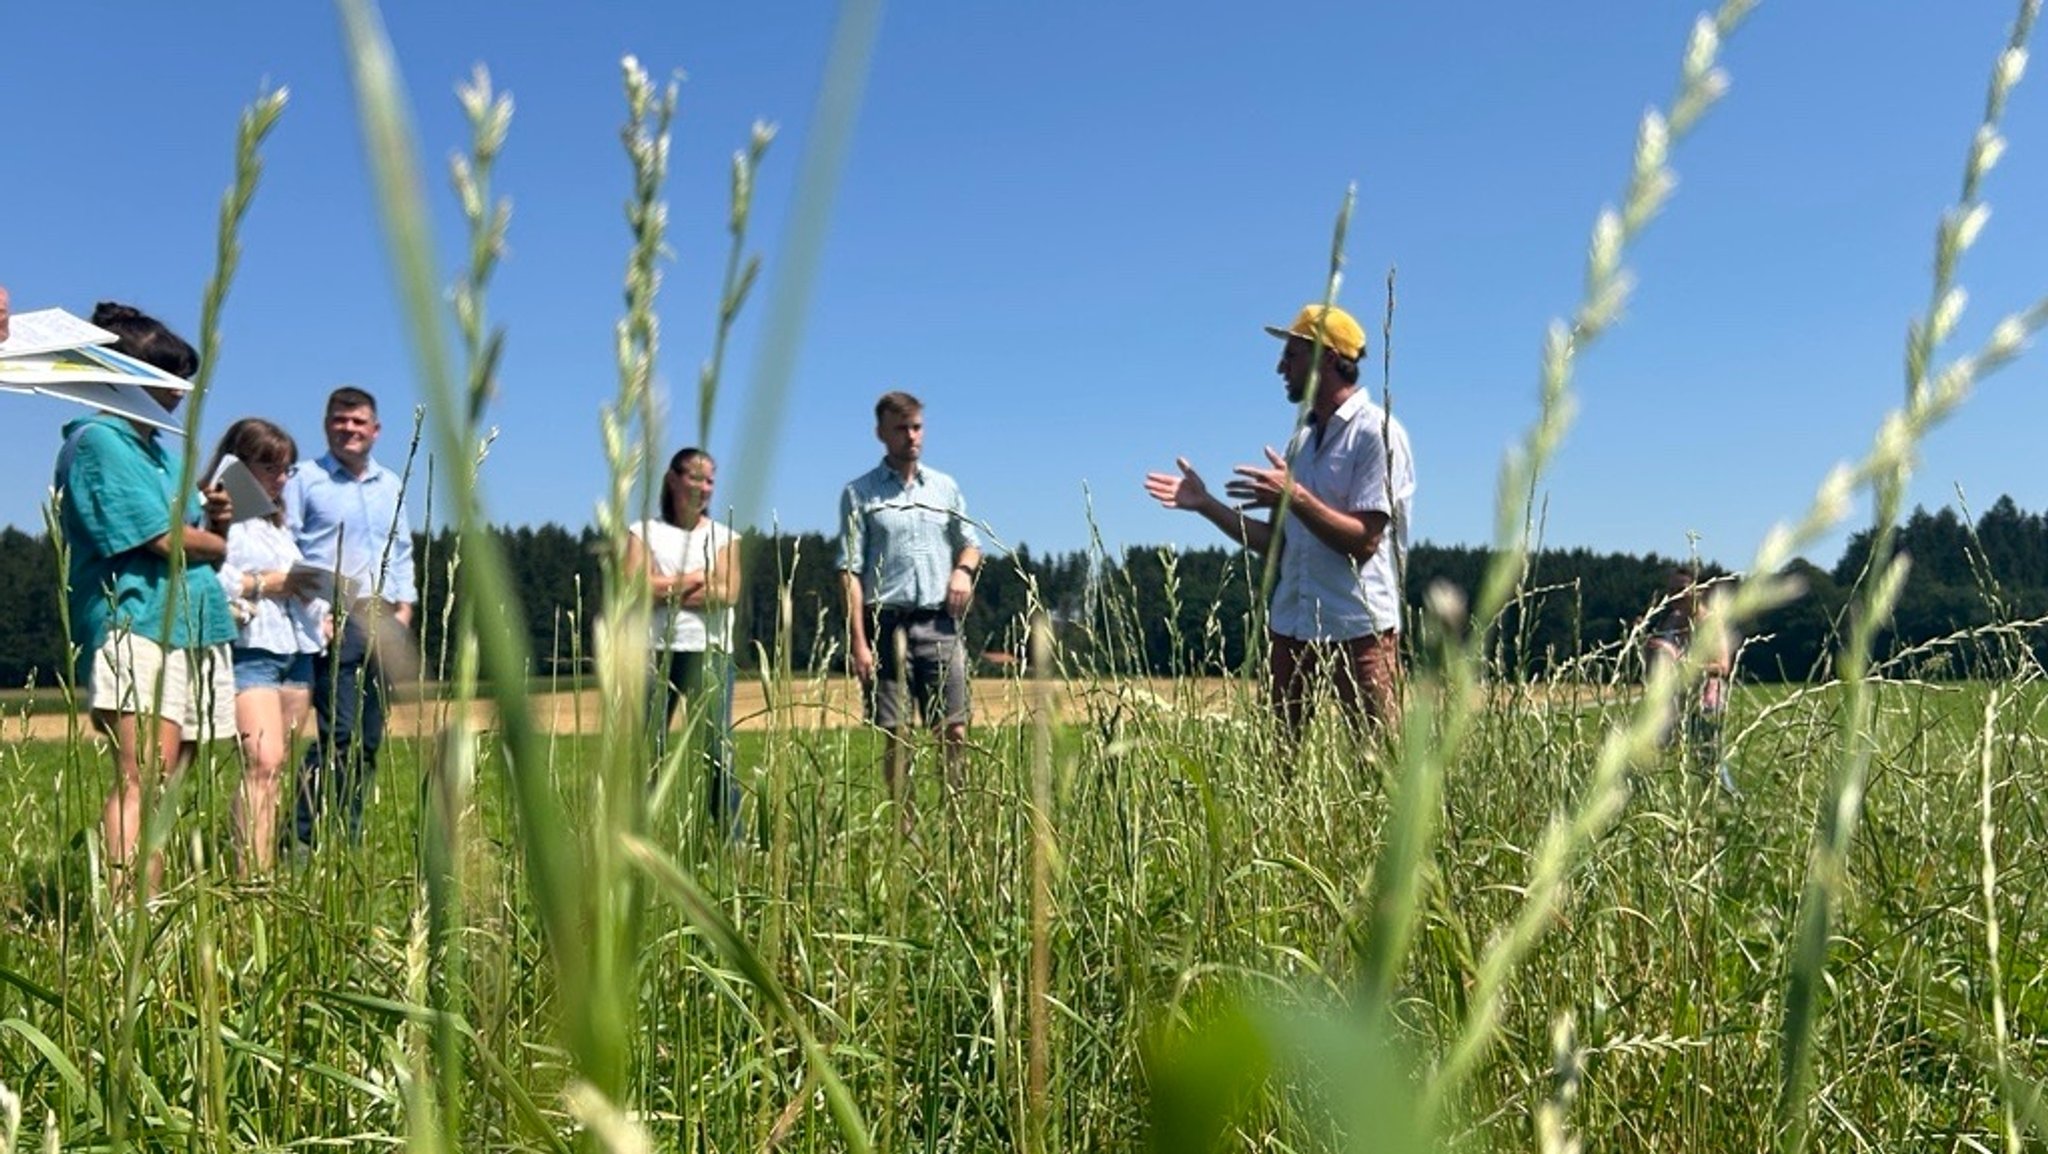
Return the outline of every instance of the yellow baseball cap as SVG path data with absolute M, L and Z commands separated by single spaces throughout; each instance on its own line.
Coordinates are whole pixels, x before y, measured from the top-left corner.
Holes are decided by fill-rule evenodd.
M 1323 347 L 1354 360 L 1362 356 L 1366 347 L 1366 335 L 1361 325 L 1347 312 L 1334 306 L 1326 307 L 1319 303 L 1312 303 L 1303 307 L 1289 327 L 1265 326 L 1265 332 L 1282 339 L 1300 338 L 1314 344 L 1317 340 L 1320 326 Z

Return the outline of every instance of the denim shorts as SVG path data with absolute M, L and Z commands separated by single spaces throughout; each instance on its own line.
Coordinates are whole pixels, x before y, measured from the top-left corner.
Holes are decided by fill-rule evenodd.
M 285 654 L 259 649 L 236 646 L 232 650 L 235 689 L 238 693 L 256 689 L 309 688 L 313 673 L 313 655 L 303 653 Z

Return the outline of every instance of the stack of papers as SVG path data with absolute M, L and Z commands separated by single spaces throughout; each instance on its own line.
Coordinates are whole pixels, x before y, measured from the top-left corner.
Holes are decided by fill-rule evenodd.
M 108 347 L 119 338 L 61 309 L 47 309 L 12 315 L 9 339 L 0 343 L 0 393 L 51 396 L 96 408 L 172 432 L 182 432 L 182 425 L 144 389 L 157 388 L 188 392 L 192 384 Z

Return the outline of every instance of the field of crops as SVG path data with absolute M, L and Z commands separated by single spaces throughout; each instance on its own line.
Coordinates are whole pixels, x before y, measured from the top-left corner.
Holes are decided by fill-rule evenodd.
M 1340 728 L 1327 729 L 1282 765 L 1254 708 L 1217 709 L 1214 688 L 1189 685 L 1188 699 L 1098 685 L 1091 717 L 1042 739 L 1024 726 L 982 731 L 965 795 L 950 803 L 925 774 L 916 837 L 902 838 L 876 772 L 873 733 L 776 726 L 744 737 L 752 839 L 738 848 L 708 838 L 687 783 L 652 820 L 650 834 L 747 945 L 738 958 L 653 875 L 643 881 L 625 1050 L 631 1112 L 665 1149 L 843 1149 L 791 1022 L 805 1023 L 881 1149 L 1014 1149 L 1034 1124 L 1052 1149 L 1138 1148 L 1160 1112 L 1159 1148 L 1189 1148 L 1205 1125 L 1230 1126 L 1246 1149 L 1337 1149 L 1362 1136 L 1460 1139 L 1523 1146 L 1546 1105 L 1594 1147 L 1751 1150 L 1774 1141 L 1799 902 L 1841 712 L 1839 691 L 1741 690 L 1727 749 L 1739 798 L 1691 776 L 1682 749 L 1634 768 L 1613 823 L 1561 870 L 1541 857 L 1552 820 L 1584 804 L 1598 734 L 1629 706 L 1561 707 L 1537 693 L 1501 695 L 1443 781 L 1441 839 L 1422 865 L 1415 936 L 1379 1018 L 1360 984 L 1371 942 L 1370 881 L 1387 848 L 1389 783 Z M 87 861 L 106 772 L 90 744 L 17 743 L 0 774 L 0 831 L 14 867 L 3 898 L 1 1066 L 33 1125 L 49 1109 L 69 1144 L 104 1144 L 119 1113 L 144 1147 L 279 1148 L 322 1140 L 401 1141 L 425 1124 L 450 1126 L 461 1149 L 564 1148 L 577 1130 L 560 995 L 503 788 L 501 750 L 486 738 L 461 832 L 457 898 L 432 905 L 421 853 L 426 742 L 390 746 L 363 846 L 330 845 L 265 881 L 241 882 L 225 867 L 230 764 L 215 763 L 180 786 L 166 892 L 139 916 L 109 907 Z M 2003 1076 L 2028 1082 L 2042 1040 L 2041 861 L 2048 860 L 2038 691 L 1899 683 L 1878 688 L 1865 821 L 1832 940 L 1815 1036 L 1814 1139 L 1824 1148 L 1997 1145 Z M 1052 796 L 1045 986 L 1032 982 L 1033 763 L 1043 748 Z M 591 739 L 554 740 L 544 778 L 565 827 L 592 826 Z M 1048 1115 L 1029 1118 L 1030 1052 L 1042 1043 Z M 1552 870 L 1561 892 L 1533 924 L 1522 924 Z M 757 964 L 790 1002 L 787 1021 L 749 970 Z M 1504 944 L 1526 932 L 1534 939 L 1495 973 Z

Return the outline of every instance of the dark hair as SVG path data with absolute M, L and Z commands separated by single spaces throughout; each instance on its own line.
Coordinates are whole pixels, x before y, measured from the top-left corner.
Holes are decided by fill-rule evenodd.
M 363 408 L 369 408 L 374 416 L 377 412 L 377 402 L 373 395 L 363 389 L 353 386 L 341 386 L 331 392 L 326 403 L 325 414 L 331 414 L 336 411 Z
M 118 351 L 182 379 L 189 380 L 197 374 L 199 367 L 198 355 L 191 345 L 158 320 L 129 305 L 104 301 L 97 304 L 91 318 L 93 324 L 114 333 L 118 339 L 113 347 Z
M 1326 348 L 1329 370 L 1345 384 L 1356 385 L 1360 376 L 1360 363 L 1357 358 L 1347 357 Z
M 1690 566 L 1678 565 L 1667 570 L 1664 593 L 1660 603 L 1665 606 L 1659 622 L 1672 626 L 1689 623 L 1698 617 L 1704 608 L 1705 600 L 1703 594 L 1706 587 L 1702 582 L 1703 575 Z
M 280 426 L 261 418 L 247 417 L 236 421 L 226 430 L 203 476 L 203 483 L 210 482 L 218 472 L 224 457 L 231 455 L 248 464 L 295 463 L 299 457 L 295 439 Z M 273 523 L 282 524 L 283 513 L 281 507 L 270 516 Z
M 660 488 L 659 509 L 661 520 L 671 525 L 679 525 L 677 512 L 669 478 L 680 475 L 691 462 L 700 458 L 715 464 L 709 453 L 698 447 L 685 447 L 672 457 Z
M 908 417 L 921 413 L 924 405 L 916 396 L 903 391 L 890 391 L 880 396 L 875 406 L 875 415 L 878 426 L 890 416 Z

